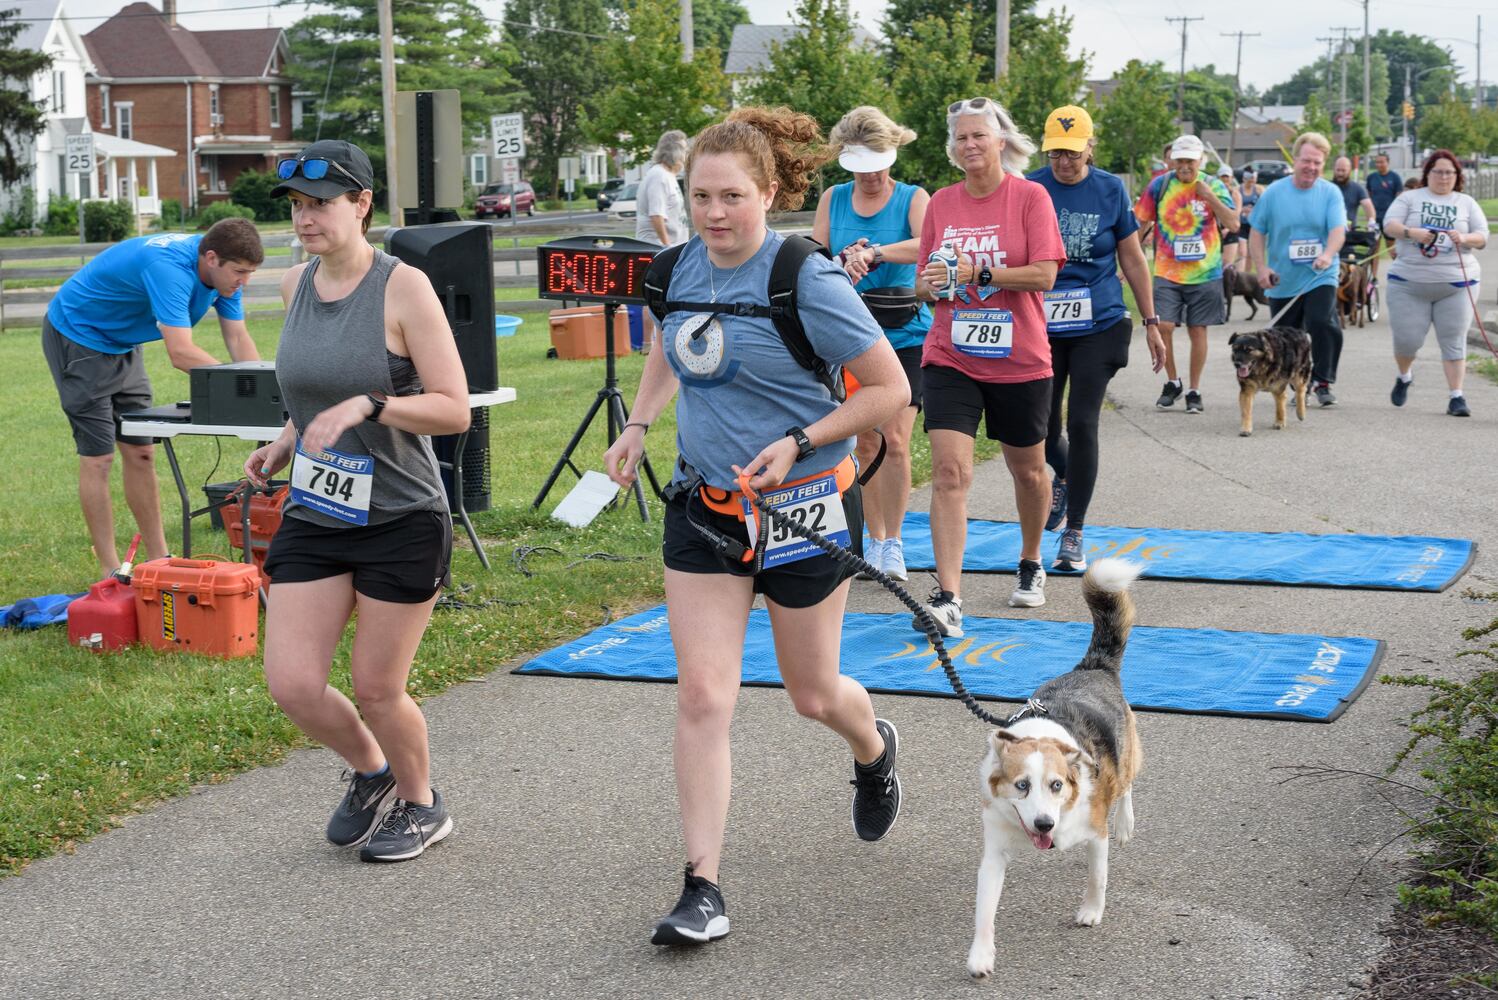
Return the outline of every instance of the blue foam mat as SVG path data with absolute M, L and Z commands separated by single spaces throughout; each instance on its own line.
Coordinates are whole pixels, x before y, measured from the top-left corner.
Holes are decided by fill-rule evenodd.
M 1125 694 L 1136 709 L 1247 716 L 1330 723 L 1364 690 L 1384 652 L 1382 641 L 1358 638 L 1135 626 L 1122 664 Z M 950 655 L 968 689 L 978 698 L 1022 701 L 1044 681 L 1074 667 L 1090 641 L 1091 623 L 968 617 L 963 622 L 966 635 L 949 643 Z M 521 674 L 647 681 L 675 681 L 676 665 L 665 608 L 660 606 L 608 625 L 539 656 L 513 671 Z M 841 670 L 874 692 L 953 697 L 946 678 L 926 638 L 912 629 L 909 614 L 849 613 L 844 620 Z M 751 611 L 745 645 L 743 683 L 753 685 L 780 685 L 767 612 Z
M 1423 536 L 1389 536 L 1346 534 L 1269 533 L 1102 526 L 1087 525 L 1083 534 L 1087 558 L 1124 557 L 1144 564 L 1143 576 L 1162 579 L 1433 592 L 1445 590 L 1468 570 L 1475 558 L 1477 544 L 1471 540 Z M 1015 573 L 1020 551 L 1020 528 L 1016 522 L 969 520 L 963 567 L 964 572 Z M 929 518 L 926 512 L 909 512 L 902 526 L 905 563 L 910 570 L 934 570 Z M 1059 535 L 1047 532 L 1041 545 L 1048 574 Z

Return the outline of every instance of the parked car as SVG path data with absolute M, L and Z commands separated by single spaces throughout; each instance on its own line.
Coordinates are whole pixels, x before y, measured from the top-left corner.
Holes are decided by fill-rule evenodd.
M 606 211 L 615 200 L 619 191 L 625 186 L 625 180 L 621 177 L 607 179 L 597 196 L 597 210 L 601 212 Z
M 1244 171 L 1251 168 L 1255 171 L 1258 184 L 1265 185 L 1289 175 L 1291 166 L 1284 159 L 1259 159 L 1254 160 L 1234 169 L 1234 176 L 1241 184 Z
M 513 201 L 513 211 L 533 215 L 536 199 L 534 190 L 529 183 L 522 181 L 512 185 L 501 183 L 493 183 L 486 186 L 475 200 L 475 218 L 482 219 L 487 216 L 506 217 L 511 215 Z
M 615 198 L 608 210 L 611 219 L 620 220 L 634 220 L 636 216 L 636 206 L 638 187 L 638 183 L 629 183 L 619 189 Z

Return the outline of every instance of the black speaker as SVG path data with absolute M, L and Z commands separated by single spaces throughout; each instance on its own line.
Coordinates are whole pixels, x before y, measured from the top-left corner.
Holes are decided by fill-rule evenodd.
M 464 508 L 470 513 L 486 511 L 491 507 L 490 436 L 490 414 L 488 408 L 476 408 L 471 411 L 471 423 L 462 454 L 462 495 Z M 432 447 L 440 464 L 439 468 L 450 511 L 456 511 L 452 464 L 456 451 L 456 434 L 431 437 Z
M 458 222 L 409 227 L 396 230 L 387 239 L 386 252 L 426 273 L 443 307 L 462 359 L 470 392 L 487 392 L 498 388 L 494 287 L 492 255 L 492 229 L 488 224 Z

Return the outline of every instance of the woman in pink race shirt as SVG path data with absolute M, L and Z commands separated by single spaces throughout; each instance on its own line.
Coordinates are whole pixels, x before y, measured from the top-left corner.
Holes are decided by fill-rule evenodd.
M 1066 255 L 1049 193 L 1022 174 L 1036 148 L 995 101 L 979 96 L 948 107 L 948 156 L 966 178 L 934 194 L 922 227 L 920 261 L 948 246 L 956 253 L 955 269 L 940 260 L 927 262 L 919 275 L 918 294 L 935 300 L 934 315 L 921 362 L 930 397 L 923 396 L 926 429 L 931 443 L 933 486 L 931 528 L 938 582 L 927 605 L 946 636 L 961 636 L 961 575 L 975 438 L 981 421 L 989 438 L 1000 441 L 1013 480 L 1022 538 L 1016 587 L 1008 603 L 1015 608 L 1044 605 L 1045 574 L 1040 562 L 1041 535 L 1050 500 L 1044 457 L 1052 379 L 1043 293 L 1051 288 Z

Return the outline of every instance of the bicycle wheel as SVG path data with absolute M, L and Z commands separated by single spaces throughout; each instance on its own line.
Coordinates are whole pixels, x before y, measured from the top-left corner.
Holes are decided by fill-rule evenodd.
M 1369 319 L 1376 322 L 1380 316 L 1380 290 L 1378 284 L 1372 284 L 1367 289 L 1365 308 Z

